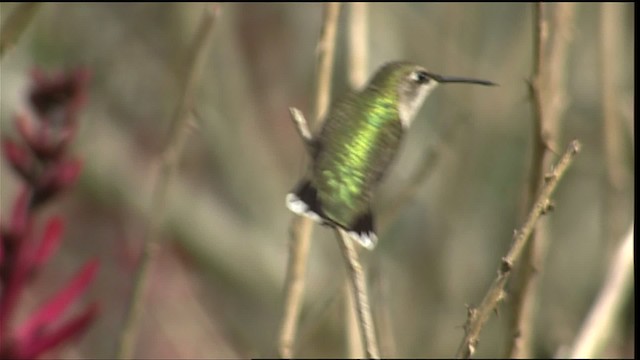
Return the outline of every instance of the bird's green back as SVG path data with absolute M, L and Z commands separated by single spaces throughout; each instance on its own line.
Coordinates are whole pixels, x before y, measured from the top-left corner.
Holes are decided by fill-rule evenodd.
M 318 195 L 325 214 L 332 220 L 344 226 L 348 226 L 360 215 L 369 209 L 371 200 L 371 192 L 392 160 L 397 151 L 402 134 L 402 129 L 397 106 L 397 91 L 392 87 L 369 86 L 361 92 L 348 94 L 332 108 L 319 137 L 319 150 L 314 160 L 312 182 L 318 190 Z

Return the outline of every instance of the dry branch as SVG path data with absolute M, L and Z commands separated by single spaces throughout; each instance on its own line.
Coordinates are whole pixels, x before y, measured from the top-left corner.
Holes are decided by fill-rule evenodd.
M 623 24 L 622 23 L 624 5 L 619 3 L 600 3 L 599 69 L 601 85 L 602 113 L 602 140 L 604 151 L 606 172 L 605 209 L 605 217 L 603 231 L 603 239 L 608 249 L 621 234 L 627 219 L 624 207 L 619 205 L 625 200 L 626 194 L 624 190 L 628 188 L 628 176 L 624 159 L 623 146 L 624 142 L 622 125 L 618 107 L 618 100 L 621 94 L 618 88 L 618 84 L 620 77 L 620 53 Z
M 368 297 L 367 284 L 365 274 L 360 262 L 357 250 L 354 245 L 353 241 L 346 232 L 341 229 L 337 228 L 336 233 L 341 250 L 347 264 L 348 276 L 351 283 L 352 292 L 356 305 L 356 310 L 358 317 L 358 323 L 360 327 L 360 333 L 365 350 L 367 358 L 372 359 L 380 358 L 375 329 L 372 316 Z
M 340 3 L 326 3 L 324 11 L 324 20 L 320 38 L 316 49 L 318 57 L 317 75 L 314 116 L 317 128 L 320 128 L 325 115 L 328 110 L 330 99 L 330 90 L 333 68 L 336 38 L 338 18 L 340 11 Z
M 293 358 L 293 347 L 296 335 L 298 318 L 301 309 L 304 292 L 304 278 L 310 242 L 311 229 L 314 223 L 306 218 L 299 216 L 295 216 L 290 227 L 291 235 L 291 240 L 289 243 L 289 260 L 287 266 L 287 276 L 285 280 L 285 289 L 284 312 L 279 335 L 278 346 L 281 358 Z
M 366 84 L 368 72 L 368 4 L 361 2 L 350 2 L 349 7 L 348 32 L 348 73 L 349 83 L 352 90 L 358 91 Z M 363 350 L 363 346 L 358 325 L 359 322 L 355 310 L 357 306 L 355 302 L 355 297 L 349 285 L 347 279 L 345 279 L 344 289 L 347 301 L 344 302 L 348 353 L 350 358 L 362 358 L 364 355 Z
M 567 104 L 566 85 L 566 74 L 568 47 L 571 37 L 575 5 L 570 3 L 550 4 L 535 3 L 534 60 L 533 77 L 531 83 L 531 95 L 533 102 L 533 119 L 534 125 L 532 158 L 526 207 L 530 207 L 536 194 L 544 182 L 543 173 L 553 162 L 554 154 L 559 136 L 560 122 Z M 523 256 L 522 266 L 517 274 L 516 287 L 513 292 L 514 308 L 512 323 L 512 337 L 510 345 L 509 357 L 516 358 L 531 357 L 532 340 L 538 285 L 547 251 L 549 241 L 547 231 L 546 223 L 543 219 L 537 226 Z M 551 24 L 547 19 L 552 18 Z
M 159 160 L 160 164 L 156 181 L 153 187 L 152 199 L 147 222 L 143 239 L 144 246 L 142 256 L 135 275 L 132 294 L 128 306 L 120 336 L 117 352 L 118 359 L 128 359 L 132 357 L 140 320 L 143 310 L 144 298 L 151 266 L 160 245 L 160 225 L 162 221 L 170 181 L 174 174 L 191 126 L 191 114 L 193 110 L 194 98 L 197 85 L 202 73 L 214 25 L 219 12 L 219 5 L 208 6 L 204 13 L 190 50 L 186 68 L 187 70 L 180 99 L 173 117 L 169 140 Z
M 285 287 L 285 306 L 278 341 L 278 348 L 280 356 L 284 358 L 292 358 L 298 319 L 302 303 L 304 288 L 304 279 L 313 222 L 310 218 L 296 216 L 292 222 L 290 228 L 291 240 Z M 333 63 L 337 23 L 340 7 L 340 3 L 328 3 L 324 5 L 323 24 L 317 48 L 317 55 L 318 59 L 314 117 L 316 127 L 320 127 L 329 105 L 331 80 L 333 71 Z M 292 118 L 307 148 L 312 140 L 312 134 L 304 118 L 299 111 L 292 110 Z
M 597 358 L 602 356 L 602 351 L 613 331 L 615 320 L 621 311 L 633 284 L 634 260 L 634 224 L 632 224 L 624 237 L 620 242 L 618 249 L 610 264 L 608 274 L 601 290 L 595 302 L 581 328 L 570 354 L 571 358 Z
M 468 319 L 465 324 L 465 335 L 459 347 L 456 357 L 461 358 L 469 358 L 476 350 L 478 343 L 480 332 L 485 323 L 497 307 L 498 303 L 504 298 L 504 288 L 514 266 L 518 260 L 539 218 L 549 210 L 551 203 L 551 196 L 562 176 L 580 149 L 580 143 L 574 139 L 560 160 L 551 172 L 545 176 L 545 184 L 537 198 L 523 226 L 518 230 L 514 232 L 512 245 L 506 256 L 502 258 L 497 277 L 493 281 L 481 303 L 478 307 L 468 307 Z
M 350 7 L 349 32 L 349 68 L 348 75 L 351 88 L 356 90 L 365 85 L 368 73 L 368 56 L 369 52 L 368 47 L 368 4 L 361 2 L 351 2 Z

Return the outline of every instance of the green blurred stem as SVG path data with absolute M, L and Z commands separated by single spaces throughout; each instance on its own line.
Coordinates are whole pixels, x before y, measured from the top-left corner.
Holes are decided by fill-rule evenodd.
M 505 257 L 503 257 L 498 268 L 498 275 L 493 281 L 482 301 L 478 307 L 469 307 L 467 320 L 464 326 L 465 335 L 456 354 L 456 358 L 470 358 L 477 348 L 480 332 L 491 314 L 495 311 L 500 301 L 504 299 L 505 293 L 504 289 L 514 266 L 519 259 L 540 217 L 552 208 L 551 196 L 563 175 L 581 148 L 580 142 L 573 140 L 560 160 L 550 173 L 544 175 L 545 183 L 522 227 L 514 232 L 512 245 Z
M 132 357 L 143 309 L 144 297 L 147 286 L 150 270 L 160 245 L 160 225 L 163 220 L 168 187 L 173 176 L 191 127 L 195 91 L 202 72 L 210 42 L 212 32 L 219 10 L 219 5 L 209 5 L 204 13 L 192 45 L 186 67 L 187 71 L 183 87 L 182 95 L 175 112 L 172 122 L 169 140 L 161 157 L 156 182 L 153 188 L 151 205 L 149 209 L 149 216 L 143 240 L 144 248 L 135 276 L 132 293 L 121 332 L 117 352 L 117 359 L 128 359 Z
M 13 47 L 18 40 L 41 6 L 42 4 L 38 2 L 26 2 L 17 4 L 14 9 L 4 22 L 3 26 L 0 29 L 0 59 L 5 55 L 6 51 Z

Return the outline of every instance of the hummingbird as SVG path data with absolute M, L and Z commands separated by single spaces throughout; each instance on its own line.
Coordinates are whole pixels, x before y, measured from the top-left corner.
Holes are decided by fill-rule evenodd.
M 440 83 L 466 83 L 490 86 L 496 84 L 489 81 L 470 78 L 436 75 L 419 66 L 405 61 L 389 62 L 376 72 L 366 87 L 359 91 L 350 91 L 335 102 L 330 108 L 323 126 L 310 145 L 311 164 L 307 173 L 286 197 L 286 206 L 294 213 L 308 217 L 321 224 L 344 229 L 357 243 L 370 250 L 374 248 L 378 239 L 374 227 L 374 219 L 371 208 L 373 192 L 384 176 L 397 153 L 404 135 L 425 99 Z

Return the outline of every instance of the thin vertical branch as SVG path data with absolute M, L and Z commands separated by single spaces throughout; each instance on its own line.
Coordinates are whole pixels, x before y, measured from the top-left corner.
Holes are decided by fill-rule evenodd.
M 38 2 L 26 2 L 17 4 L 9 16 L 4 20 L 4 24 L 0 30 L 0 59 L 5 55 L 6 51 L 10 49 L 18 40 L 41 6 L 42 4 Z
M 619 244 L 615 256 L 611 259 L 607 277 L 597 298 L 577 336 L 570 354 L 571 358 L 597 358 L 602 356 L 602 352 L 613 331 L 615 320 L 622 310 L 633 283 L 634 261 L 634 226 L 632 223 L 626 234 Z
M 545 182 L 522 227 L 513 233 L 513 242 L 507 254 L 502 259 L 497 271 L 498 275 L 493 281 L 479 306 L 468 308 L 468 317 L 464 326 L 465 334 L 456 354 L 456 358 L 470 358 L 477 348 L 480 332 L 491 314 L 496 310 L 497 306 L 505 297 L 505 286 L 526 245 L 528 240 L 541 216 L 551 209 L 551 197 L 561 178 L 581 148 L 580 142 L 573 140 L 562 157 L 550 173 L 544 176 Z
M 534 21 L 535 26 L 533 78 L 531 84 L 531 94 L 533 101 L 533 118 L 534 126 L 532 160 L 532 167 L 526 204 L 528 208 L 544 182 L 542 175 L 552 164 L 559 135 L 560 122 L 567 104 L 566 87 L 566 67 L 568 47 L 571 37 L 575 4 L 569 3 L 553 4 L 554 10 L 550 15 L 548 9 L 550 4 L 536 3 Z M 534 321 L 538 290 L 538 284 L 549 242 L 545 220 L 536 225 L 531 241 L 525 250 L 523 266 L 518 273 L 515 290 L 513 294 L 514 304 L 514 317 L 511 325 L 513 337 L 510 345 L 509 356 L 513 358 L 526 358 L 532 356 L 531 352 Z M 549 16 L 553 16 L 551 27 L 548 20 Z
M 365 85 L 368 73 L 368 59 L 369 49 L 368 44 L 369 40 L 368 21 L 368 4 L 364 2 L 351 2 L 350 6 L 349 31 L 349 69 L 348 73 L 350 85 L 352 89 L 358 89 Z
M 284 358 L 292 358 L 298 320 L 304 292 L 304 279 L 313 222 L 305 217 L 295 216 L 290 227 L 290 247 L 285 286 L 284 312 L 278 339 L 278 345 L 280 356 Z M 314 116 L 316 128 L 320 128 L 329 105 L 331 80 L 333 71 L 333 64 L 338 17 L 340 10 L 340 3 L 328 3 L 324 5 L 323 24 L 317 48 L 317 58 L 318 58 Z M 311 133 L 308 125 L 304 130 L 300 126 L 301 122 L 292 111 L 292 116 L 305 142 L 311 141 Z
M 144 245 L 142 256 L 135 275 L 132 294 L 128 305 L 124 323 L 121 332 L 116 356 L 121 359 L 127 359 L 132 357 L 140 320 L 143 312 L 144 296 L 146 290 L 150 269 L 160 245 L 160 225 L 162 221 L 170 181 L 174 174 L 191 126 L 191 117 L 197 85 L 202 73 L 214 25 L 219 12 L 219 5 L 208 6 L 201 20 L 190 51 L 186 67 L 187 71 L 180 99 L 173 117 L 169 139 L 159 161 L 158 177 L 153 187 L 152 199 L 147 222 L 143 239 Z
M 354 296 L 356 305 L 356 312 L 358 316 L 358 323 L 360 327 L 360 333 L 365 350 L 367 358 L 372 359 L 380 358 L 375 329 L 371 312 L 368 296 L 367 285 L 365 273 L 360 263 L 358 253 L 352 240 L 344 230 L 336 228 L 336 236 L 347 265 L 347 270 Z
M 378 334 L 379 343 L 381 356 L 385 358 L 391 358 L 396 357 L 396 350 L 395 337 L 393 331 L 393 324 L 390 310 L 388 305 L 390 295 L 388 283 L 380 270 L 371 274 L 373 307 L 374 309 L 373 316 Z M 371 268 L 376 270 L 376 267 Z
M 331 83 L 333 72 L 334 57 L 338 19 L 340 11 L 340 3 L 325 3 L 323 25 L 319 42 L 316 50 L 318 58 L 317 75 L 314 116 L 315 118 L 315 127 L 320 128 L 324 119 L 325 115 L 329 108 Z
M 361 359 L 365 357 L 364 348 L 361 335 L 359 318 L 356 311 L 357 307 L 356 298 L 354 294 L 353 289 L 349 281 L 349 278 L 345 278 L 345 281 L 343 285 L 343 291 L 345 294 L 344 308 L 345 306 L 345 327 L 348 359 Z
M 357 91 L 366 85 L 368 70 L 368 4 L 361 2 L 350 2 L 349 7 L 348 32 L 348 75 L 350 88 Z M 350 358 L 361 358 L 364 356 L 362 339 L 358 325 L 359 323 L 356 312 L 357 305 L 355 302 L 356 298 L 348 282 L 349 281 L 345 281 L 344 288 L 346 294 L 344 303 L 348 353 Z
M 302 304 L 304 292 L 304 278 L 310 244 L 311 233 L 313 222 L 306 218 L 299 216 L 295 216 L 290 227 L 289 258 L 287 266 L 287 273 L 285 281 L 285 289 L 284 312 L 280 329 L 278 347 L 281 358 L 293 358 L 293 348 L 296 337 L 297 328 L 297 324 Z
M 605 212 L 605 220 L 603 232 L 603 238 L 608 244 L 618 237 L 622 228 L 620 220 L 627 221 L 621 212 L 622 207 L 618 204 L 622 196 L 621 190 L 625 187 L 626 174 L 622 159 L 622 137 L 619 117 L 616 110 L 616 100 L 619 95 L 616 91 L 616 84 L 619 74 L 617 61 L 620 53 L 619 41 L 620 36 L 622 4 L 610 3 L 601 3 L 600 8 L 600 20 L 599 53 L 600 73 L 602 88 L 602 104 L 603 118 L 602 131 L 606 169 Z

